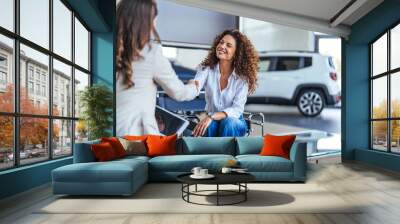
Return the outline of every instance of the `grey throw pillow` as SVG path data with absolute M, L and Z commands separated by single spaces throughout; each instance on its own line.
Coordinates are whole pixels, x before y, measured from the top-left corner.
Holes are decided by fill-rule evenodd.
M 144 142 L 140 140 L 127 140 L 123 138 L 118 138 L 123 147 L 128 155 L 135 155 L 146 156 L 147 154 L 147 149 Z

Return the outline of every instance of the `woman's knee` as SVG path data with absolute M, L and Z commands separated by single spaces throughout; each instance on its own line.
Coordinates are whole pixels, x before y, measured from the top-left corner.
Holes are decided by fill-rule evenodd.
M 231 117 L 227 117 L 221 121 L 220 128 L 220 134 L 226 136 L 243 136 L 245 133 L 247 128 L 246 125 L 245 121 L 240 119 Z

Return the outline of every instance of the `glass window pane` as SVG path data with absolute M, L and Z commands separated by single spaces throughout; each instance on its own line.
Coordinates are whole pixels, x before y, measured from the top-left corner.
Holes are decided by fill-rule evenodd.
M 14 112 L 14 87 L 13 58 L 14 60 L 13 53 L 13 40 L 2 35 L 0 35 L 0 112 Z
M 53 51 L 58 54 L 66 58 L 67 59 L 71 60 L 71 51 L 72 45 L 71 41 L 72 37 L 72 24 L 71 20 L 72 16 L 72 12 L 59 0 L 53 0 Z
M 400 120 L 395 120 L 391 121 L 391 151 L 393 152 L 400 153 Z
M 391 69 L 399 68 L 400 66 L 400 24 L 391 30 Z
M 53 131 L 52 135 L 53 139 L 53 157 L 59 157 L 69 155 L 73 154 L 72 153 L 72 121 L 70 120 L 53 120 Z
M 13 20 L 14 14 L 14 8 L 13 3 L 14 5 L 14 0 L 1 0 L 0 3 L 0 26 L 7 29 L 11 31 L 14 31 L 13 25 L 14 26 Z
M 88 141 L 88 130 L 86 122 L 83 120 L 79 120 L 75 122 L 75 143 Z
M 372 118 L 387 118 L 387 77 L 385 76 L 380 78 L 372 80 L 373 87 L 372 98 L 373 109 L 373 113 Z
M 373 43 L 372 47 L 373 53 L 372 57 L 373 63 L 372 62 L 373 72 L 373 76 L 380 74 L 387 71 L 387 34 L 383 35 L 383 36 Z
M 89 70 L 89 33 L 79 20 L 75 17 L 75 63 L 79 65 L 84 68 Z
M 276 71 L 287 71 L 299 69 L 300 59 L 299 57 L 279 57 L 277 58 Z
M 75 69 L 75 111 L 75 117 L 80 117 L 81 112 L 80 101 L 80 95 L 83 90 L 89 85 L 89 75 L 80 71 L 81 70 Z
M 13 118 L 10 116 L 0 116 L 0 166 L 0 170 L 3 169 L 7 168 L 12 167 L 14 163 L 13 144 Z
M 49 159 L 48 146 L 48 119 L 39 118 L 21 117 L 20 120 L 20 164 L 34 163 L 40 161 Z
M 47 115 L 48 113 L 49 96 L 48 91 L 48 65 L 49 57 L 46 55 L 26 46 L 21 43 L 20 50 L 21 48 L 20 59 L 20 80 L 21 84 L 20 91 L 20 107 L 21 113 L 30 114 L 34 114 Z
M 387 151 L 387 121 L 373 121 L 372 124 L 372 133 L 373 149 L 385 151 Z
M 71 66 L 65 64 L 55 59 L 53 61 L 53 115 L 67 117 L 72 117 L 72 74 L 71 76 L 72 70 Z
M 394 117 L 400 118 L 400 89 L 398 88 L 400 85 L 400 72 L 393 74 L 391 74 L 391 116 Z
M 260 58 L 259 67 L 259 72 L 266 72 L 270 70 L 271 62 L 271 58 Z
M 49 0 L 34 0 L 36 1 L 28 0 L 20 0 L 20 32 L 22 36 L 31 41 L 43 47 L 48 48 L 49 44 Z

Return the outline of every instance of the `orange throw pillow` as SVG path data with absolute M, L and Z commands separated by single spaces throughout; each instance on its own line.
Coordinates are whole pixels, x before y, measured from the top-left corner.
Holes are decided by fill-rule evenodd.
M 265 156 L 278 156 L 283 157 L 287 159 L 290 159 L 290 150 L 293 143 L 295 141 L 296 135 L 276 136 L 268 134 L 264 136 L 264 142 L 263 147 L 260 153 L 260 155 Z
M 91 145 L 91 149 L 97 161 L 103 162 L 104 161 L 108 161 L 116 159 L 117 157 L 113 148 L 111 144 L 107 142 L 103 142 L 98 144 L 93 144 Z
M 148 136 L 146 141 L 148 149 L 148 156 L 152 157 L 166 155 L 176 155 L 176 144 L 177 136 L 176 134 L 171 136 L 166 136 L 150 135 Z
M 101 142 L 109 142 L 112 147 L 114 151 L 117 158 L 125 157 L 126 155 L 126 151 L 123 146 L 118 139 L 119 138 L 113 137 L 103 137 L 101 140 Z

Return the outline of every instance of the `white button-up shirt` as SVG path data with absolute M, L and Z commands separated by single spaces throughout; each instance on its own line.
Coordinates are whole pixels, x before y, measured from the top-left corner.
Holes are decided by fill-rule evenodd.
M 207 67 L 203 69 L 200 67 L 197 71 L 195 78 L 195 80 L 199 81 L 199 89 L 205 88 L 205 94 L 206 106 L 205 110 L 210 114 L 217 112 L 225 112 L 229 117 L 233 117 L 238 118 L 242 115 L 244 111 L 244 107 L 247 100 L 248 90 L 248 85 L 245 80 L 241 79 L 234 71 L 229 77 L 227 87 L 221 91 L 220 84 L 220 76 L 221 76 L 218 63 L 214 69 Z

